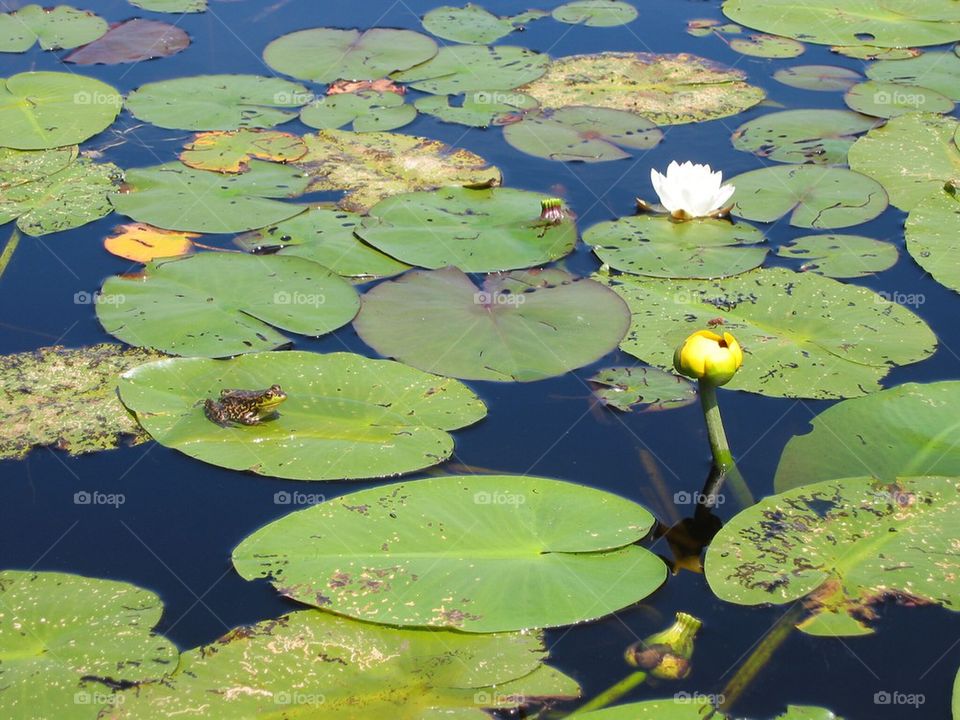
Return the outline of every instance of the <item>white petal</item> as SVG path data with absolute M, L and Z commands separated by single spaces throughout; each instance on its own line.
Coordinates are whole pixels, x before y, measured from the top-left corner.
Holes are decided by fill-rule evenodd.
M 654 189 L 661 203 L 667 210 L 672 212 L 675 207 L 670 190 L 670 182 L 667 176 L 662 175 L 654 169 L 651 169 L 651 181 Z
M 724 207 L 735 192 L 735 186 L 728 184 L 721 187 L 718 193 L 715 197 L 713 210 L 718 210 Z

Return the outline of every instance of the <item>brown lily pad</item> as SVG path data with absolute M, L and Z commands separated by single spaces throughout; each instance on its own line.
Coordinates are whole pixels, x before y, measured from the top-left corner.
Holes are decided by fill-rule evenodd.
M 167 57 L 182 51 L 190 45 L 190 38 L 184 30 L 165 22 L 135 18 L 113 26 L 109 31 L 98 39 L 72 52 L 65 58 L 66 62 L 84 65 L 133 63 L 155 58 Z

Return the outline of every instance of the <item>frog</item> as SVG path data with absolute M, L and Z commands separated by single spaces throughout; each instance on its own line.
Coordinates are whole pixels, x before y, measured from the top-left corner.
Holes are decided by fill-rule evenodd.
M 204 403 L 204 411 L 207 418 L 218 425 L 227 426 L 234 423 L 248 426 L 257 425 L 265 420 L 275 418 L 278 414 L 276 409 L 287 397 L 280 385 L 274 384 L 269 389 L 261 390 L 222 389 L 219 400 L 207 399 Z

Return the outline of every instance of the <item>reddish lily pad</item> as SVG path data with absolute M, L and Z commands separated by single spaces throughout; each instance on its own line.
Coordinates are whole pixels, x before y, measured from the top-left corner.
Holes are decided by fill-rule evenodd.
M 185 31 L 175 26 L 164 22 L 135 18 L 114 26 L 104 35 L 95 41 L 72 52 L 63 60 L 80 65 L 133 63 L 154 58 L 168 57 L 182 51 L 190 45 L 190 38 Z

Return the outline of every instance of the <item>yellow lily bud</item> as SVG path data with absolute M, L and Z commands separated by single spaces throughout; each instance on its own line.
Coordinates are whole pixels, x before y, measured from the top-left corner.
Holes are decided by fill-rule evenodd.
M 647 671 L 654 677 L 661 679 L 682 679 L 689 674 L 691 667 L 690 662 L 693 655 L 695 637 L 701 626 L 700 620 L 686 613 L 677 612 L 675 623 L 665 631 L 652 635 L 644 640 L 630 646 L 627 650 L 625 656 L 628 663 Z
M 674 356 L 674 367 L 680 374 L 700 380 L 704 380 L 716 386 L 724 385 L 731 380 L 743 363 L 743 353 L 739 344 L 731 334 L 726 332 L 721 336 L 709 330 L 701 330 L 689 336 L 677 349 Z

